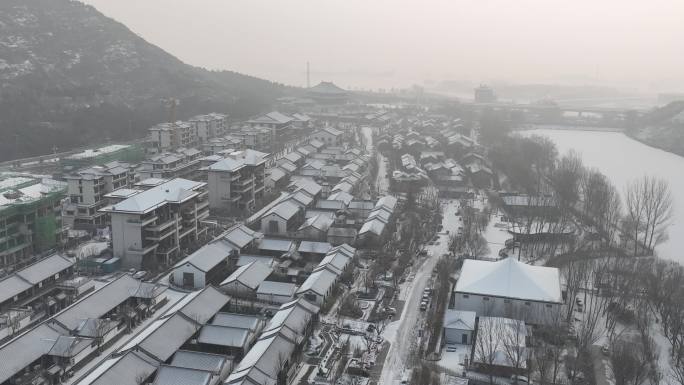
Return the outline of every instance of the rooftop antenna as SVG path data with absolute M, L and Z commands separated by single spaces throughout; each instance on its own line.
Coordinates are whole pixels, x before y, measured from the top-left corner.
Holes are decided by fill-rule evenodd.
M 306 78 L 307 83 L 307 88 L 310 88 L 310 66 L 308 60 L 306 64 L 307 65 Z

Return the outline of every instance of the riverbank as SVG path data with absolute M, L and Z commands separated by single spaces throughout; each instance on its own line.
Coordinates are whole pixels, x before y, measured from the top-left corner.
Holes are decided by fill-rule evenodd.
M 574 149 L 581 157 L 586 167 L 597 169 L 609 178 L 618 190 L 622 192 L 628 183 L 644 175 L 651 175 L 666 180 L 670 186 L 675 207 L 671 223 L 668 228 L 669 238 L 656 247 L 656 254 L 660 257 L 684 263 L 684 256 L 681 252 L 684 247 L 684 237 L 677 236 L 684 233 L 684 180 L 681 176 L 681 170 L 684 170 L 684 157 L 647 145 L 620 132 L 547 129 L 521 131 L 521 135 L 539 135 L 546 136 L 554 142 L 558 150 L 562 154 Z
M 663 139 L 657 140 L 652 136 L 648 136 L 644 137 L 639 135 L 644 133 L 644 131 L 649 129 L 645 129 L 640 131 L 635 132 L 629 131 L 624 131 L 624 134 L 630 138 L 640 142 L 645 145 L 668 152 L 681 157 L 684 157 L 684 137 L 680 138 L 674 137 L 674 134 L 668 135 L 663 136 Z M 680 145 L 680 148 L 670 146 L 660 143 L 676 143 Z

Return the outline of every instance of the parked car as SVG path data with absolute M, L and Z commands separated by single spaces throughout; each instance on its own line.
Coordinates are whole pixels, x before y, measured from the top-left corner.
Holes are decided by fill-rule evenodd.
M 427 308 L 428 303 L 424 301 L 420 303 L 420 309 L 421 311 L 425 311 Z
M 148 272 L 143 270 L 139 271 L 137 271 L 134 275 L 133 273 L 133 278 L 141 280 L 147 276 Z
M 513 384 L 532 384 L 528 378 L 524 376 L 517 375 L 513 375 L 512 374 L 511 379 L 513 382 Z

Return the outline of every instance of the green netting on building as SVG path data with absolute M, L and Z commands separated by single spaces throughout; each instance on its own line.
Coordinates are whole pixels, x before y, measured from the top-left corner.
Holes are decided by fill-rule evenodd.
M 34 236 L 34 244 L 37 252 L 48 250 L 56 245 L 56 230 L 60 227 L 56 217 L 53 213 L 48 215 L 39 217 L 35 219 Z

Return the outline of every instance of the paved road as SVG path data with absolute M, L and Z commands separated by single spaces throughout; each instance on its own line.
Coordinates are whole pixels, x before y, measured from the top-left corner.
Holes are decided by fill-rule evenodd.
M 441 233 L 438 237 L 437 244 L 427 246 L 428 257 L 422 265 L 418 267 L 413 280 L 405 289 L 405 305 L 400 320 L 394 322 L 388 326 L 385 332 L 385 337 L 391 344 L 378 384 L 391 385 L 398 382 L 407 363 L 411 350 L 417 347 L 419 323 L 422 319 L 422 313 L 419 309 L 423 291 L 440 256 L 448 251 L 449 234 Z M 459 222 L 455 215 L 458 208 L 458 201 L 443 201 L 443 217 L 442 226 L 451 233 L 457 230 Z

